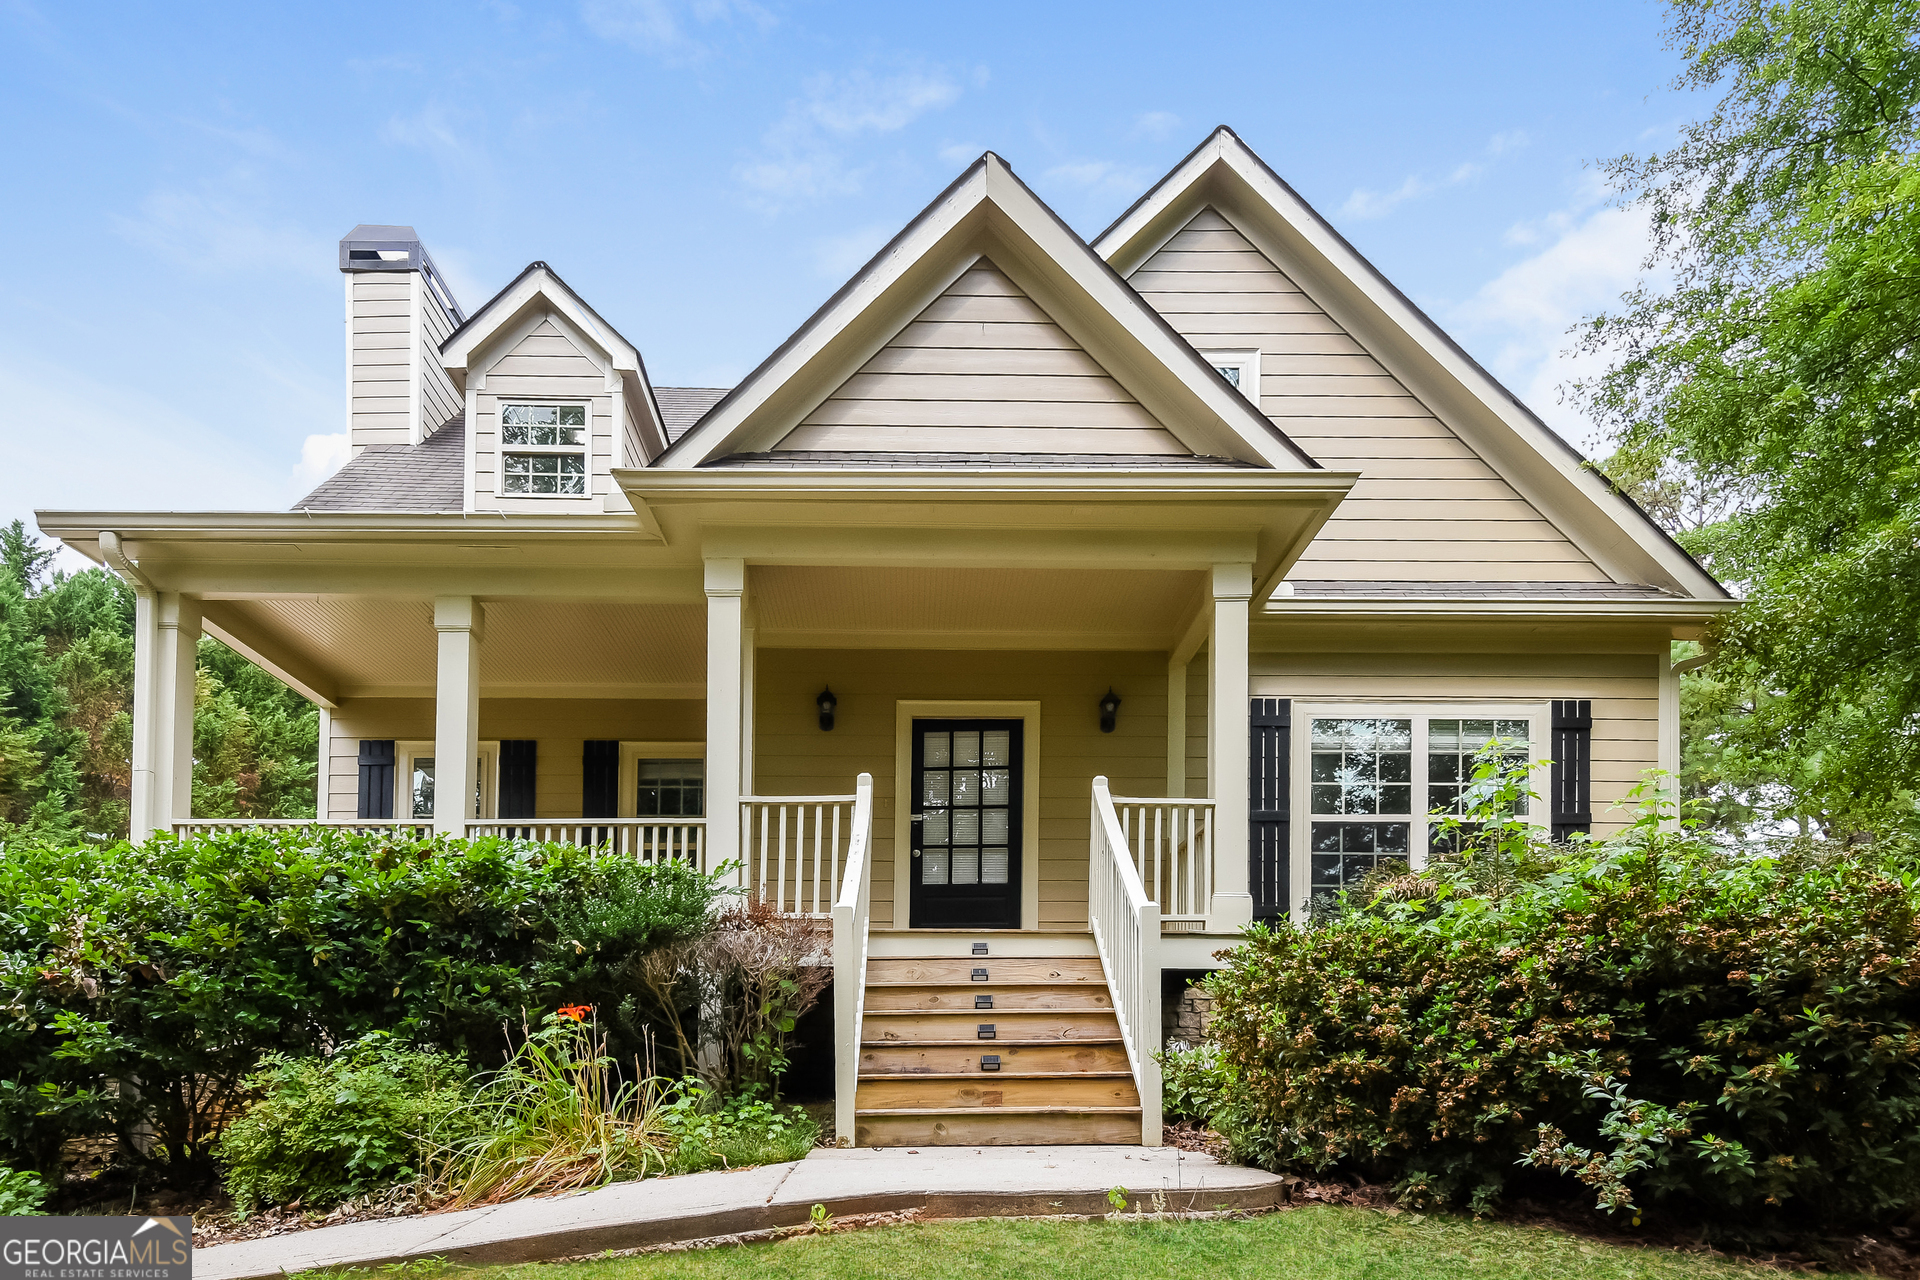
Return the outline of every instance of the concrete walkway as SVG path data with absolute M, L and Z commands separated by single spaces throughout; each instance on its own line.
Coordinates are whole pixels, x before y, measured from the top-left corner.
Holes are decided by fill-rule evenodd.
M 645 1180 L 586 1192 L 450 1213 L 346 1224 L 194 1250 L 194 1280 L 253 1280 L 322 1267 L 369 1266 L 438 1255 L 465 1264 L 527 1262 L 800 1225 L 818 1203 L 836 1216 L 917 1209 L 930 1218 L 1105 1213 L 1109 1189 L 1120 1185 L 1129 1191 L 1129 1209 L 1150 1208 L 1153 1192 L 1165 1192 L 1168 1210 L 1260 1209 L 1275 1205 L 1281 1180 L 1273 1175 L 1169 1148 L 1072 1146 L 817 1150 L 801 1161 L 752 1169 Z

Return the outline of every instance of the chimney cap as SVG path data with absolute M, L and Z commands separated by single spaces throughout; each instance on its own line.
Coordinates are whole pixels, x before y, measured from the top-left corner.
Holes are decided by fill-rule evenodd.
M 424 248 L 414 228 L 402 225 L 360 224 L 339 241 L 339 266 L 342 271 L 399 271 L 419 269 L 426 256 Z

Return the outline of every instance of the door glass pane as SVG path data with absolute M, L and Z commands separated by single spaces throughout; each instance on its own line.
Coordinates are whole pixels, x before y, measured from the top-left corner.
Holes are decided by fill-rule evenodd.
M 950 735 L 943 731 L 931 731 L 923 733 L 923 764 L 928 767 L 947 767 L 950 763 Z
M 483 801 L 486 782 L 486 756 L 476 757 L 474 775 L 475 783 L 472 817 L 477 820 L 484 816 Z
M 982 851 L 981 874 L 981 882 L 985 884 L 1006 884 L 1008 880 L 1009 857 L 1007 848 L 989 848 Z
M 982 732 L 982 751 L 981 764 L 991 766 L 1006 766 L 1011 764 L 1010 751 L 1011 732 L 1007 730 L 993 730 Z
M 922 785 L 922 801 L 925 806 L 945 806 L 948 802 L 948 773 L 930 770 L 923 774 Z
M 968 849 L 964 850 L 956 848 L 952 852 L 952 883 L 956 885 L 979 883 L 979 853 L 977 849 Z
M 944 850 L 926 850 L 920 859 L 922 868 L 922 883 L 926 885 L 944 885 L 948 883 L 948 851 Z
M 981 813 L 973 810 L 954 810 L 952 814 L 952 845 L 976 845 L 980 843 L 980 833 Z
M 1003 808 L 983 810 L 981 814 L 981 842 L 987 844 L 1005 844 L 1008 838 L 1008 811 Z
M 965 770 L 957 769 L 952 772 L 952 803 L 956 806 L 977 806 L 980 802 L 980 772 L 976 770 Z
M 411 790 L 411 816 L 416 819 L 434 817 L 434 759 L 430 757 L 415 757 L 412 762 L 410 786 Z
M 976 731 L 955 731 L 953 735 L 953 763 L 957 766 L 978 766 L 980 762 L 980 733 Z
M 981 772 L 982 794 L 981 804 L 1005 806 L 1010 803 L 1010 771 L 1005 769 L 988 769 Z
M 930 811 L 925 815 L 923 825 L 923 844 L 929 846 L 943 846 L 949 843 L 949 826 L 948 813 L 944 811 L 934 812 Z

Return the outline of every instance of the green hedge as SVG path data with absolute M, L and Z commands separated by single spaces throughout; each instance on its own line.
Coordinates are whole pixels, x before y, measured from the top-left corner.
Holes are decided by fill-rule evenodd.
M 154 1155 L 190 1181 L 211 1175 L 210 1152 L 246 1078 L 270 1052 L 296 1057 L 326 1051 L 376 1032 L 448 1051 L 478 1065 L 498 1065 L 504 1028 L 570 1000 L 596 1001 L 636 952 L 697 927 L 718 887 L 684 866 L 646 867 L 572 848 L 501 841 L 428 841 L 307 829 L 277 832 L 243 831 L 133 845 L 55 847 L 21 842 L 0 848 L 0 1165 L 52 1171 L 63 1140 L 79 1134 L 118 1133 L 129 1156 L 150 1128 Z
M 1519 865 L 1491 850 L 1422 875 L 1383 880 L 1308 929 L 1255 930 L 1210 982 L 1226 1094 L 1214 1118 L 1242 1156 L 1272 1168 L 1346 1169 L 1397 1183 L 1410 1200 L 1487 1204 L 1526 1179 L 1589 1187 L 1603 1208 L 1636 1212 L 1643 1201 L 1730 1218 L 1817 1214 L 1827 1226 L 1876 1219 L 1920 1204 L 1920 863 L 1911 854 L 1801 844 L 1728 851 L 1662 829 L 1653 813 L 1621 838 L 1575 850 L 1528 852 Z

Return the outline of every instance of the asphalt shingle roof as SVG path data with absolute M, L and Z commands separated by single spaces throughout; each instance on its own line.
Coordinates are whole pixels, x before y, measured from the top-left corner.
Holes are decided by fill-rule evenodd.
M 678 440 L 716 404 L 728 394 L 729 388 L 681 387 L 654 387 L 654 393 L 670 443 Z
M 294 510 L 337 511 L 458 512 L 464 509 L 464 415 L 456 415 L 419 445 L 376 445 L 367 447 L 295 505 Z

